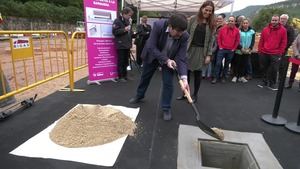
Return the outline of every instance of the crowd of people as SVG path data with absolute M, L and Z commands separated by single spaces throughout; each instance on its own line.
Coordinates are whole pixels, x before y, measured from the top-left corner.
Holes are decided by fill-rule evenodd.
M 134 97 L 130 99 L 129 103 L 139 103 L 145 96 L 146 91 L 153 75 L 158 67 L 161 69 L 162 77 L 161 109 L 163 113 L 163 119 L 167 121 L 171 119 L 171 100 L 173 96 L 173 75 L 178 72 L 183 82 L 182 91 L 186 90 L 190 93 L 191 75 L 193 75 L 193 82 L 192 97 L 194 102 L 197 102 L 200 85 L 203 78 L 210 79 L 212 84 L 230 82 L 237 83 L 237 82 L 246 83 L 252 79 L 253 73 L 251 58 L 253 52 L 257 52 L 259 56 L 259 66 L 263 75 L 258 87 L 266 87 L 272 90 L 277 90 L 278 76 L 282 58 L 286 55 L 289 48 L 293 43 L 293 57 L 299 60 L 300 44 L 300 38 L 298 34 L 294 44 L 295 35 L 294 30 L 288 23 L 288 14 L 275 15 L 270 18 L 270 22 L 261 32 L 257 51 L 254 51 L 256 32 L 251 26 L 251 21 L 244 16 L 228 16 L 226 21 L 226 14 L 221 14 L 215 15 L 215 7 L 213 1 L 207 0 L 201 6 L 197 14 L 188 18 L 182 14 L 174 14 L 168 19 L 162 19 L 154 22 L 152 29 L 147 23 L 147 17 L 143 16 L 140 25 L 137 26 L 137 31 L 135 43 L 137 48 L 136 56 L 138 65 L 143 67 L 141 78 Z M 126 81 L 127 79 L 125 71 L 128 64 L 129 51 L 131 47 L 130 28 L 129 19 L 133 12 L 130 8 L 124 8 L 121 17 L 115 20 L 113 27 L 113 32 L 115 36 L 118 49 L 119 65 L 119 81 Z M 288 84 L 285 88 L 291 88 L 293 84 L 299 65 L 293 64 Z M 176 98 L 178 100 L 185 100 L 187 96 L 183 95 Z M 125 48 L 123 44 L 123 43 L 128 44 Z

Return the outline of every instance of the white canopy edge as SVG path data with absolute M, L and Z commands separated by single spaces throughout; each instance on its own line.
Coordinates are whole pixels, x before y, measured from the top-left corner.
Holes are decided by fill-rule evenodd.
M 131 4 L 137 7 L 141 11 L 164 11 L 171 12 L 175 11 L 184 12 L 197 12 L 202 4 L 202 3 L 206 1 L 207 0 L 124 0 L 129 4 Z M 214 2 L 215 6 L 215 10 L 217 10 L 226 6 L 233 3 L 235 1 L 233 0 L 211 0 Z

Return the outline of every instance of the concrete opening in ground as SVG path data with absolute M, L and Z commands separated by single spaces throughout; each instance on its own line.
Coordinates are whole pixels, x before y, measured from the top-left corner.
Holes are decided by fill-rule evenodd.
M 232 169 L 259 169 L 259 167 L 254 156 L 253 155 L 247 144 L 243 144 L 230 142 L 226 142 L 211 140 L 202 139 L 198 139 L 199 146 L 199 150 L 201 163 L 203 168 L 207 167 L 211 169 L 213 168 Z

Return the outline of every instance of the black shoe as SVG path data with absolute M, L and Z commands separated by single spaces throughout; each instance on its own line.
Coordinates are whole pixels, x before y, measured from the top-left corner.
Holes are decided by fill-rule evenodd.
M 290 85 L 285 86 L 286 89 L 291 89 L 293 87 Z
M 126 82 L 128 81 L 124 78 L 121 78 L 117 80 L 120 82 Z
M 131 104 L 135 104 L 141 102 L 142 98 L 140 98 L 136 96 L 132 98 L 129 100 L 130 105 Z
M 132 81 L 134 79 L 130 77 L 125 77 L 124 79 L 128 81 Z
M 198 96 L 196 95 L 197 96 L 193 95 L 192 97 L 193 103 L 196 103 L 197 101 Z
M 175 99 L 178 100 L 185 100 L 187 98 L 183 95 L 181 96 L 179 96 Z
M 170 121 L 172 118 L 171 111 L 169 110 L 167 111 L 163 111 L 163 120 L 168 121 Z
M 287 86 L 284 87 L 287 89 L 291 89 L 292 87 L 292 83 L 289 82 Z
M 210 82 L 213 84 L 217 83 L 217 78 L 212 78 L 214 79 Z

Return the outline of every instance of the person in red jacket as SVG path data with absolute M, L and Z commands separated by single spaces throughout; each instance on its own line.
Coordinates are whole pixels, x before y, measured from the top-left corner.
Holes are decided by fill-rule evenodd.
M 258 46 L 258 53 L 259 53 L 261 69 L 263 73 L 263 78 L 262 83 L 257 86 L 262 88 L 266 86 L 270 89 L 273 90 L 278 90 L 276 86 L 275 88 L 277 77 L 277 73 L 280 61 L 282 57 L 285 53 L 285 49 L 287 44 L 287 36 L 286 29 L 280 24 L 278 15 L 273 15 L 272 18 L 271 23 L 262 30 L 260 40 Z
M 220 78 L 220 73 L 222 65 L 222 61 L 225 57 L 225 63 L 222 75 L 222 82 L 225 82 L 225 78 L 227 78 L 229 63 L 231 63 L 232 57 L 233 59 L 234 52 L 239 44 L 240 40 L 240 35 L 239 30 L 235 25 L 235 17 L 231 15 L 228 19 L 228 24 L 222 27 L 219 32 L 217 39 L 218 47 L 219 45 L 219 50 L 217 54 L 215 69 L 215 73 L 214 78 L 211 83 L 213 84 L 217 82 Z

